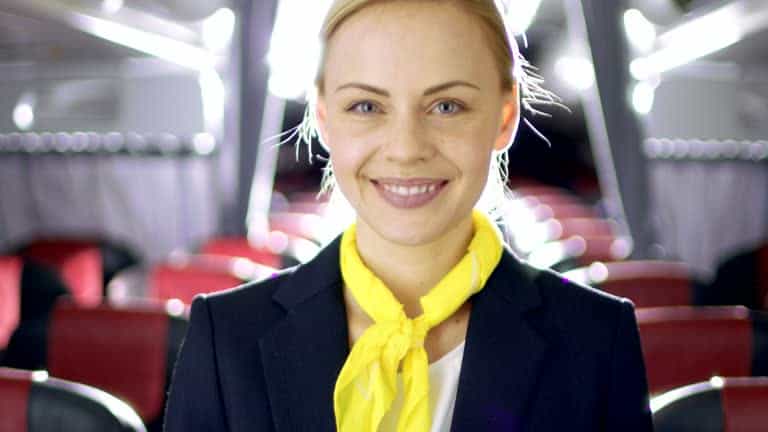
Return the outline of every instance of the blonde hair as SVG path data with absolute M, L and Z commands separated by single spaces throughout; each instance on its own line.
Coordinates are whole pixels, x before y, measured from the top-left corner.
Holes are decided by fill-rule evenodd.
M 533 115 L 544 114 L 535 107 L 541 105 L 560 105 L 557 96 L 542 87 L 543 80 L 522 55 L 515 39 L 514 30 L 509 28 L 504 18 L 507 13 L 506 2 L 501 0 L 406 0 L 455 4 L 480 20 L 489 38 L 490 46 L 501 79 L 500 86 L 503 91 L 517 90 L 522 108 Z M 307 144 L 311 161 L 312 155 L 312 140 L 317 137 L 324 146 L 319 135 L 315 113 L 317 97 L 323 94 L 324 84 L 325 47 L 330 39 L 347 19 L 365 8 L 375 4 L 404 0 L 333 0 L 320 31 L 320 37 L 323 49 L 312 89 L 308 93 L 308 105 L 302 122 L 291 136 L 298 135 L 299 141 Z M 489 169 L 489 179 L 476 206 L 483 210 L 496 220 L 500 219 L 501 207 L 510 194 L 506 184 L 508 175 L 507 166 L 507 151 L 494 152 Z M 328 160 L 325 167 L 320 194 L 330 193 L 332 203 L 343 204 L 345 199 L 336 192 L 331 161 Z M 530 126 L 529 121 L 523 120 Z

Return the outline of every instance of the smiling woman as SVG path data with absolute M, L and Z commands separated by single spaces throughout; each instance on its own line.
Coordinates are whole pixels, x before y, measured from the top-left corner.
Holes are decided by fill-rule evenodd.
M 494 207 L 482 201 L 492 188 L 504 191 L 496 163 L 514 138 L 522 108 L 532 109 L 532 102 L 552 97 L 525 73 L 524 62 L 506 28 L 498 3 L 490 0 L 335 0 L 321 32 L 325 47 L 303 133 L 308 137 L 315 132 L 330 153 L 334 184 L 355 212 L 355 222 L 310 262 L 263 282 L 195 300 L 190 330 L 176 370 L 167 415 L 167 431 L 325 430 L 354 431 L 542 430 L 651 431 L 645 375 L 632 303 L 572 283 L 549 271 L 534 270 L 507 251 L 489 213 Z

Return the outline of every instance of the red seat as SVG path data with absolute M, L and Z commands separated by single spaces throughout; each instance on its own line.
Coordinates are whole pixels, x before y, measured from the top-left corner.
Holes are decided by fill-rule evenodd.
M 258 248 L 249 243 L 247 239 L 243 237 L 219 237 L 208 240 L 200 249 L 200 253 L 208 255 L 219 255 L 231 257 L 241 257 L 249 259 L 257 263 L 263 264 L 271 267 L 278 268 L 281 266 L 281 256 L 268 248 Z
M 688 266 L 680 262 L 654 261 L 639 261 L 607 262 L 595 262 L 589 266 L 566 272 L 564 276 L 575 281 L 599 288 L 614 295 L 631 299 L 638 308 L 666 306 L 681 306 L 693 304 L 693 283 Z
M 0 256 L 0 352 L 7 346 L 12 334 L 18 325 L 20 318 L 20 290 L 22 267 L 22 262 L 19 257 L 7 256 Z
M 210 293 L 235 287 L 251 280 L 261 279 L 273 275 L 277 270 L 272 267 L 264 266 L 243 258 L 234 258 L 210 255 L 177 255 L 168 262 L 157 265 L 150 271 L 148 297 L 159 300 L 178 299 L 190 305 L 195 295 L 202 293 Z
M 681 307 L 672 307 L 637 309 L 637 316 L 651 393 L 656 393 L 691 383 L 706 380 L 715 375 L 728 376 L 748 376 L 766 374 L 768 367 L 768 332 L 765 317 L 751 314 L 745 307 Z
M 54 430 L 61 431 L 96 432 L 142 432 L 146 430 L 139 417 L 126 403 L 102 391 L 82 384 L 51 378 L 44 371 L 32 372 L 0 367 L 0 432 L 45 432 Z
M 27 415 L 27 409 L 31 385 L 32 385 L 32 373 L 27 371 L 23 371 L 12 369 L 0 368 L 0 402 L 0 431 L 15 432 L 20 432 L 27 431 L 28 422 Z
M 317 254 L 321 248 L 317 243 L 302 237 L 287 234 L 281 231 L 273 230 L 263 240 L 261 245 L 256 245 L 244 237 L 225 237 L 210 239 L 200 250 L 201 254 L 210 255 L 217 255 L 246 258 L 258 263 L 274 268 L 282 268 L 306 262 Z
M 166 391 L 173 365 L 186 328 L 186 320 L 180 316 L 180 311 L 173 315 L 163 304 L 147 304 L 117 307 L 105 305 L 88 308 L 83 308 L 68 302 L 59 302 L 53 311 L 48 336 L 48 351 L 47 368 L 52 375 L 65 379 L 84 383 L 104 390 L 128 402 L 148 425 L 151 430 L 159 430 L 162 424 L 162 417 Z
M 768 377 L 739 377 L 737 378 L 714 378 L 707 382 L 696 383 L 670 391 L 653 399 L 651 403 L 654 419 L 655 431 L 663 432 L 764 432 L 768 424 Z
M 23 249 L 23 255 L 51 266 L 57 270 L 72 294 L 73 299 L 80 305 L 89 306 L 96 306 L 102 301 L 103 293 L 103 273 L 101 252 L 98 245 L 93 242 L 77 240 L 48 240 L 44 241 L 38 241 Z

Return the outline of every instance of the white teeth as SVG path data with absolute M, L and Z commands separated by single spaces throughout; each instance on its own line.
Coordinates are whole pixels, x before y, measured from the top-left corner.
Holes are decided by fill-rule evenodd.
M 382 185 L 386 191 L 397 194 L 403 196 L 411 196 L 419 194 L 432 193 L 437 189 L 437 185 L 434 184 L 408 187 L 404 186 L 399 186 L 387 184 L 382 184 Z

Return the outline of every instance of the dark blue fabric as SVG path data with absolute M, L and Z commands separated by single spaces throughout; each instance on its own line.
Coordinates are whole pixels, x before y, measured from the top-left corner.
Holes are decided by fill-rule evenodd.
M 573 283 L 552 272 L 533 269 L 506 251 L 484 290 L 472 297 L 472 307 L 453 420 L 453 431 L 605 431 L 644 432 L 652 430 L 644 365 L 632 303 Z M 338 238 L 307 264 L 286 271 L 272 279 L 248 285 L 226 292 L 198 297 L 193 304 L 191 325 L 177 365 L 167 409 L 166 428 L 168 432 L 197 431 L 334 431 L 333 386 L 349 351 L 346 321 L 338 259 L 339 243 Z

